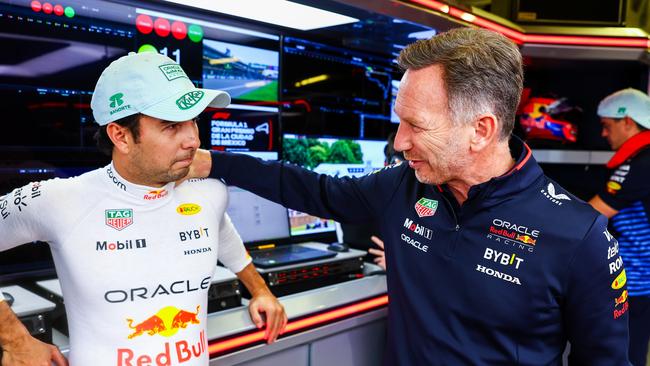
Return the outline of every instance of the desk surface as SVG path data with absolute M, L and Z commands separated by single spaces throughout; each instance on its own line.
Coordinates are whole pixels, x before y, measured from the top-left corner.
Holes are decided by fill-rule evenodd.
M 0 291 L 8 293 L 12 295 L 14 299 L 14 302 L 10 308 L 20 317 L 41 313 L 53 310 L 56 305 L 52 302 L 37 295 L 19 286 L 13 285 L 14 286 L 1 287 Z

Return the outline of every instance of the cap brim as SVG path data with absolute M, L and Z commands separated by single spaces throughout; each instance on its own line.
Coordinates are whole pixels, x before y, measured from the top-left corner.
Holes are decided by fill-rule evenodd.
M 180 122 L 194 119 L 208 107 L 219 108 L 223 108 L 229 105 L 231 100 L 229 94 L 223 91 L 216 90 L 195 88 L 181 92 L 154 105 L 140 112 L 152 117 L 174 122 Z M 189 93 L 195 93 L 202 92 L 203 96 L 194 102 L 195 98 L 189 97 L 190 103 L 179 103 L 179 99 Z

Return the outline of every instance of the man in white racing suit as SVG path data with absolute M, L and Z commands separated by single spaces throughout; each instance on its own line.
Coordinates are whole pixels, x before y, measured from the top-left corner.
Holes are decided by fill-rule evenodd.
M 199 143 L 195 118 L 207 107 L 225 107 L 231 100 L 225 92 L 195 88 L 180 66 L 167 57 L 154 53 L 142 53 L 125 56 L 110 64 L 98 81 L 91 103 L 94 116 L 99 125 L 98 147 L 112 156 L 113 161 L 107 166 L 73 178 L 34 182 L 0 197 L 0 251 L 37 240 L 49 242 L 65 300 L 70 338 L 69 363 L 74 366 L 102 365 L 207 365 L 209 358 L 206 335 L 207 293 L 218 259 L 238 276 L 253 296 L 249 308 L 253 322 L 260 328 L 266 323 L 266 336 L 269 343 L 275 340 L 288 321 L 282 307 L 253 267 L 240 238 L 226 213 L 227 191 L 223 183 L 213 179 L 187 181 L 177 186 L 174 182 L 186 176 Z M 66 365 L 67 361 L 56 348 L 32 338 L 6 303 L 0 300 L 0 345 L 4 351 L 2 365 Z

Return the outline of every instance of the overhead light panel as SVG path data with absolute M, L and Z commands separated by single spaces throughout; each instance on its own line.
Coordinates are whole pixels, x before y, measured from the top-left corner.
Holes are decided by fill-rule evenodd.
M 226 1 L 204 0 L 165 0 L 169 2 L 183 5 L 245 18 L 257 21 L 264 22 L 306 31 L 321 28 L 358 22 L 359 20 L 355 18 L 313 7 L 284 0 L 248 0 Z

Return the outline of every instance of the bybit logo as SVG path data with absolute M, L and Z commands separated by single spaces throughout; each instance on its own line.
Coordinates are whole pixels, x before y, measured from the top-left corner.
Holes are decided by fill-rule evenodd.
M 198 228 L 198 229 L 186 231 L 179 232 L 180 240 L 183 242 L 189 240 L 194 240 L 199 239 L 203 237 L 209 237 L 208 228 Z

